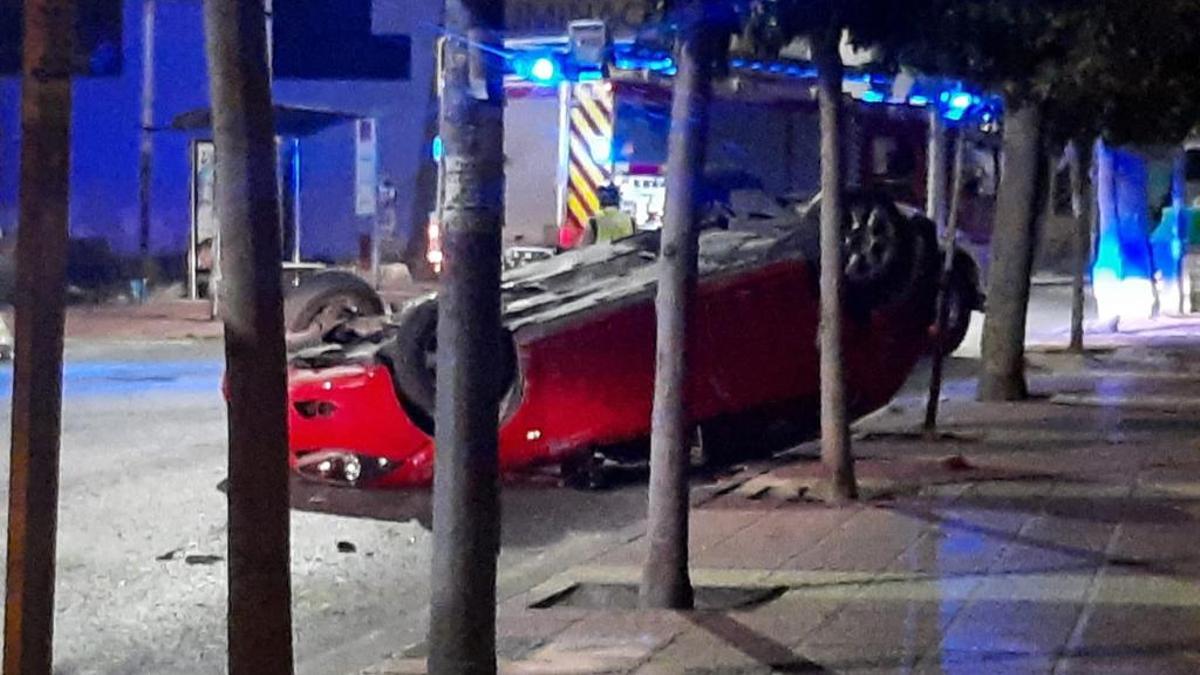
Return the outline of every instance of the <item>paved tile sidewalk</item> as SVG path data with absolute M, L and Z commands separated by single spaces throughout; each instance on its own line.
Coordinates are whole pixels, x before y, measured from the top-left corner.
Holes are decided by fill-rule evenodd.
M 1144 353 L 1124 348 L 1083 358 L 1046 353 L 1033 356 L 1032 387 L 1040 395 L 1075 393 L 1077 399 L 1047 398 L 1018 404 L 982 405 L 957 396 L 944 404 L 943 428 L 954 436 L 932 444 L 906 435 L 920 419 L 920 400 L 904 400 L 859 426 L 859 472 L 873 501 L 836 509 L 804 499 L 817 465 L 804 455 L 757 475 L 742 476 L 738 486 L 692 510 L 691 573 L 694 584 L 781 589 L 777 599 L 752 608 L 728 611 L 673 612 L 574 608 L 531 609 L 529 605 L 579 583 L 637 583 L 645 542 L 639 537 L 499 605 L 498 643 L 504 673 L 765 673 L 769 672 L 930 673 L 1200 673 L 1200 479 L 1200 429 L 1185 402 L 1200 399 L 1200 342 L 1193 336 Z M 371 672 L 424 672 L 418 651 Z

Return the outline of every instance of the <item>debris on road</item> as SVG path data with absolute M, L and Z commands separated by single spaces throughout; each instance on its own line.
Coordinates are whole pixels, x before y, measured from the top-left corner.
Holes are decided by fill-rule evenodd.
M 184 562 L 189 565 L 212 565 L 220 562 L 224 560 L 223 556 L 206 554 L 185 555 Z

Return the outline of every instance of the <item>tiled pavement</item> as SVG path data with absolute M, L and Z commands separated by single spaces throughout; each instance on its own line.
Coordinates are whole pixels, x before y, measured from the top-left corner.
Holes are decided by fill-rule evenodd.
M 1037 393 L 1087 395 L 987 407 L 957 396 L 944 405 L 944 428 L 956 436 L 931 444 L 904 435 L 919 418 L 919 400 L 908 400 L 860 425 L 859 468 L 872 501 L 846 507 L 828 507 L 800 498 L 815 474 L 815 464 L 804 453 L 762 475 L 742 475 L 737 486 L 692 510 L 691 579 L 697 586 L 780 587 L 784 592 L 771 602 L 742 610 L 675 612 L 558 607 L 531 610 L 530 605 L 578 582 L 637 583 L 644 540 L 629 541 L 499 605 L 498 641 L 503 671 L 515 673 L 765 673 L 772 672 L 925 673 L 1200 673 L 1200 434 L 1191 401 L 1200 399 L 1200 343 L 1172 340 L 1149 351 L 1123 349 L 1089 357 L 1034 355 L 1032 385 Z M 373 672 L 423 672 L 420 658 L 399 658 Z

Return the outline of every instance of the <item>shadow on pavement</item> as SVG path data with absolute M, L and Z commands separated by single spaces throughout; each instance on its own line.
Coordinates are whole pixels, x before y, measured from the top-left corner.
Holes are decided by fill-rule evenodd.
M 643 519 L 647 510 L 644 482 L 604 491 L 583 491 L 530 481 L 503 485 L 501 495 L 502 545 L 524 547 L 552 544 L 576 532 L 595 532 L 616 530 Z M 398 522 L 415 521 L 427 530 L 432 528 L 432 491 L 427 489 L 383 490 L 362 490 L 317 484 L 293 476 L 291 484 L 291 507 L 299 511 Z
M 763 666 L 770 668 L 772 673 L 830 673 L 834 672 L 815 662 L 796 655 L 789 647 L 757 632 L 727 615 L 719 612 L 690 612 L 685 615 L 688 621 L 728 644 Z

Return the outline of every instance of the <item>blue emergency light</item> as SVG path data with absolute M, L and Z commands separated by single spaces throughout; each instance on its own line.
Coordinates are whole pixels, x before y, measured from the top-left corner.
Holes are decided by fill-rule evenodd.
M 540 86 L 553 86 L 563 79 L 562 67 L 556 54 L 544 52 L 522 53 L 518 52 L 509 57 L 511 71 L 518 77 Z

